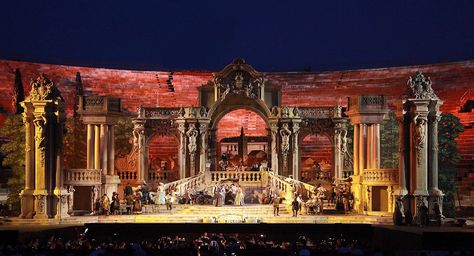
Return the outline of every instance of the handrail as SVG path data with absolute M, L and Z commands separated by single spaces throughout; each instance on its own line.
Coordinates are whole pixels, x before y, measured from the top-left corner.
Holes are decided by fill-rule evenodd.
M 372 184 L 397 184 L 399 181 L 399 170 L 397 169 L 364 169 L 363 172 L 363 182 L 367 184 L 369 183 Z
M 72 185 L 74 186 L 83 185 L 87 186 L 92 185 L 96 185 L 101 184 L 102 173 L 102 169 L 65 169 L 64 182 L 65 185 Z
M 315 186 L 312 185 L 304 182 L 287 177 L 276 174 L 272 172 L 268 172 L 268 175 L 270 179 L 273 186 L 284 192 L 287 204 L 290 204 L 294 197 L 294 192 L 295 186 L 300 188 L 304 188 L 304 190 L 306 193 L 306 198 L 309 198 L 311 193 L 315 190 Z
M 222 180 L 229 179 L 234 179 L 240 181 L 238 182 L 254 183 L 258 183 L 262 182 L 262 177 L 261 172 L 257 171 L 213 171 L 211 172 L 210 173 L 212 182 L 218 182 Z
M 181 195 L 184 194 L 187 189 L 195 189 L 199 186 L 203 184 L 205 184 L 205 175 L 204 173 L 200 173 L 200 174 L 175 181 L 168 183 L 164 184 L 164 187 L 165 191 L 171 188 L 177 189 L 175 191 Z

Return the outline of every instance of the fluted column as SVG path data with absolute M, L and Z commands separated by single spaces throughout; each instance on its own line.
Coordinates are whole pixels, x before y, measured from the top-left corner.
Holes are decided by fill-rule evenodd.
M 439 207 L 438 208 L 442 214 L 443 192 L 439 189 L 438 184 L 438 123 L 440 119 L 441 111 L 440 113 L 439 108 L 443 103 L 443 101 L 436 99 L 432 99 L 429 106 L 428 129 L 429 134 L 428 139 L 428 154 L 429 195 L 430 193 L 429 207 L 430 213 L 435 214 L 435 207 Z
M 108 132 L 108 125 L 106 124 L 101 124 L 100 127 L 100 159 L 102 171 L 103 176 L 108 174 L 108 164 L 109 166 L 108 159 L 108 141 L 109 137 Z
M 360 138 L 359 140 L 360 134 L 360 128 L 359 130 L 360 124 L 354 124 L 353 143 L 353 174 L 354 176 L 358 176 L 360 171 L 359 166 L 359 148 Z
M 380 124 L 373 124 L 374 128 L 374 149 L 373 147 L 374 153 L 374 159 L 373 168 L 378 169 L 380 169 Z
M 55 112 L 56 116 L 57 123 L 55 127 L 55 151 L 56 149 L 55 156 L 56 160 L 55 183 L 54 194 L 57 200 L 56 206 L 56 210 L 55 219 L 61 219 L 69 216 L 68 211 L 69 213 L 68 205 L 67 201 L 68 193 L 63 184 L 64 180 L 63 157 L 64 153 L 63 142 L 63 134 L 65 122 L 65 116 L 62 111 Z M 74 195 L 70 195 L 71 197 Z
M 20 192 L 21 202 L 21 211 L 20 218 L 31 218 L 33 214 L 34 208 L 34 199 L 33 194 L 35 186 L 35 160 L 34 156 L 35 152 L 35 139 L 34 141 L 35 132 L 34 134 L 35 127 L 33 123 L 32 108 L 31 104 L 25 103 L 21 104 L 24 109 L 23 118 L 23 122 L 25 126 L 25 185 L 24 189 Z
M 94 162 L 95 164 L 94 157 L 94 151 L 95 145 L 94 147 L 95 140 L 95 136 L 94 131 L 95 133 L 94 125 L 90 124 L 87 124 L 87 140 L 86 144 L 87 150 L 87 169 L 94 169 Z
M 405 142 L 408 135 L 406 128 L 405 121 L 405 113 L 401 113 L 397 118 L 398 125 L 399 131 L 399 187 L 397 191 L 395 193 L 396 195 L 403 198 L 404 196 L 408 194 L 406 179 L 407 175 L 406 164 L 406 146 L 407 146 Z
M 366 156 L 367 154 L 366 149 L 367 139 L 366 141 L 367 133 L 367 125 L 365 124 L 360 124 L 359 133 L 359 172 L 362 174 L 364 170 L 365 168 L 366 170 L 366 164 L 367 160 Z
M 112 124 L 109 128 L 108 141 L 109 148 L 108 153 L 108 163 L 107 174 L 110 175 L 115 175 L 115 144 L 114 135 L 115 129 L 113 125 Z
M 374 165 L 373 155 L 374 157 L 374 132 L 373 134 L 374 129 L 372 128 L 374 128 L 373 124 L 368 124 L 367 127 L 366 145 L 367 147 L 367 169 L 372 169 L 374 168 L 373 163 Z
M 100 163 L 100 126 L 98 125 L 94 125 L 94 169 L 101 169 Z
M 46 177 L 47 161 L 46 157 L 47 137 L 47 117 L 45 111 L 40 110 L 36 113 L 36 105 L 35 107 L 34 119 L 35 129 L 35 189 L 34 193 L 35 199 L 35 211 L 36 213 L 34 217 L 36 219 L 44 219 L 48 218 L 47 208 L 48 194 L 45 180 L 49 177 Z M 42 105 L 43 109 L 46 106 Z

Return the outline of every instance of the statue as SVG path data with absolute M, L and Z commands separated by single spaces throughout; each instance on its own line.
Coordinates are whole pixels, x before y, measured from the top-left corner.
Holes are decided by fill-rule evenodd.
M 284 108 L 283 106 L 282 113 L 282 117 L 289 117 L 289 109 L 286 105 Z
M 42 101 L 43 100 L 55 100 L 64 101 L 64 100 L 57 89 L 54 84 L 45 74 L 42 74 L 34 80 L 33 79 L 30 81 L 31 89 L 30 96 L 30 100 Z
M 183 107 L 180 107 L 179 111 L 178 112 L 178 116 L 180 117 L 184 117 L 185 113 L 185 111 Z
M 202 117 L 206 117 L 207 116 L 207 112 L 206 107 L 202 106 L 200 108 L 200 116 Z
M 71 184 L 68 188 L 68 193 L 67 197 L 68 201 L 68 212 L 70 215 L 73 211 L 73 202 L 74 202 L 73 198 L 75 190 L 73 186 Z
M 415 146 L 417 153 L 417 159 L 419 165 L 421 162 L 421 152 L 422 148 L 424 148 L 426 133 L 425 131 L 426 117 L 421 117 L 420 118 L 418 114 L 414 117 L 413 121 L 414 125 L 414 134 Z
M 290 144 L 289 145 L 289 140 L 291 133 L 287 123 L 284 123 L 280 131 L 280 136 L 281 134 L 282 140 L 281 149 L 284 154 L 286 154 L 289 152 L 289 148 Z
M 197 149 L 196 139 L 198 135 L 198 133 L 194 125 L 191 125 L 189 128 L 188 132 L 187 130 L 187 135 L 189 139 L 188 149 L 190 153 L 195 153 Z
M 437 95 L 436 95 L 431 87 L 432 83 L 429 77 L 428 78 L 423 75 L 420 71 L 417 71 L 414 77 L 410 77 L 407 83 L 408 87 L 408 93 L 407 91 L 408 96 L 417 99 L 438 99 Z
M 273 106 L 271 109 L 271 112 L 273 116 L 278 116 L 279 111 L 277 106 Z

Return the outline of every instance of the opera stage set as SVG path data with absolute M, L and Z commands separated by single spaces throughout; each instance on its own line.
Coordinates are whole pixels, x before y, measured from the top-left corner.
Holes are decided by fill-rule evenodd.
M 3 91 L 13 92 L 14 103 L 22 101 L 25 145 L 25 183 L 21 195 L 21 215 L 10 219 L 6 226 L 54 224 L 126 223 L 343 223 L 392 224 L 394 212 L 413 216 L 413 222 L 422 222 L 425 217 L 435 221 L 443 215 L 443 194 L 438 185 L 438 124 L 442 112 L 449 112 L 459 117 L 466 126 L 473 121 L 470 111 L 458 111 L 471 101 L 474 75 L 474 63 L 470 61 L 435 65 L 319 73 L 261 73 L 241 59 L 237 59 L 218 72 L 190 72 L 132 71 L 52 65 L 0 60 L 0 86 Z M 82 128 L 75 135 L 82 140 L 71 158 L 65 157 L 73 147 L 67 145 L 67 119 L 77 118 Z M 242 191 L 242 203 L 236 204 L 235 192 L 230 204 L 225 197 L 218 207 L 215 190 L 225 186 L 232 190 L 232 183 Z M 96 203 L 102 201 L 104 193 L 112 203 L 116 191 L 120 203 L 107 215 L 101 215 Z M 396 140 L 383 144 L 384 125 L 391 118 L 395 125 Z M 133 194 L 139 193 L 140 209 L 127 209 L 127 184 L 131 185 Z M 16 113 L 10 94 L 2 93 L 0 103 L 6 113 Z M 293 218 L 291 203 L 297 195 L 301 196 L 302 215 Z M 396 155 L 396 167 L 383 166 L 385 151 Z M 26 97 L 20 97 L 15 80 L 20 73 L 23 80 L 32 82 L 21 84 Z M 170 193 L 174 208 L 169 212 L 160 197 Z M 278 196 L 282 199 L 279 216 L 275 216 L 272 198 Z M 117 136 L 123 129 L 121 121 L 130 119 L 128 134 Z M 129 151 L 118 150 L 119 145 L 129 144 Z M 323 203 L 322 214 L 313 208 Z

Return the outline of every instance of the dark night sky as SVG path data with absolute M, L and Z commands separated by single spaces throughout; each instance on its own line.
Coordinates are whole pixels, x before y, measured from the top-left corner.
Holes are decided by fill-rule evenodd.
M 218 70 L 237 57 L 242 57 L 260 71 L 301 71 L 309 68 L 314 71 L 382 67 L 455 61 L 474 59 L 474 1 L 280 1 L 186 1 L 182 0 L 158 1 L 63 1 L 40 1 L 2 0 L 0 4 L 0 59 L 8 59 L 74 65 L 134 69 L 180 70 L 185 69 Z

